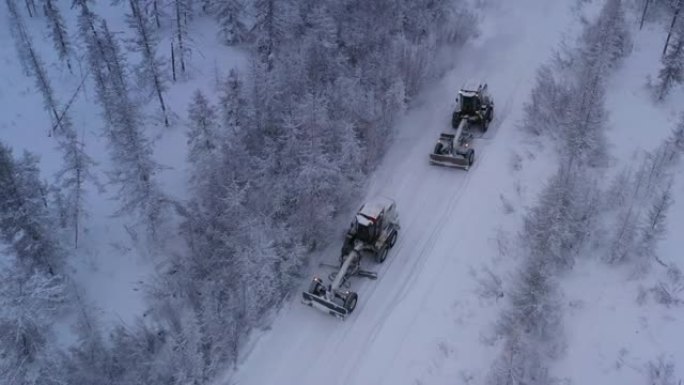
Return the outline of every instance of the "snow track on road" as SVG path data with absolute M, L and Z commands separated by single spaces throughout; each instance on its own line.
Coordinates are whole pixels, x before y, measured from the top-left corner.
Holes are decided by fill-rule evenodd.
M 384 195 L 396 200 L 401 224 L 399 237 L 383 265 L 364 259 L 363 268 L 379 272 L 377 281 L 354 277 L 351 288 L 359 294 L 358 308 L 343 322 L 301 304 L 299 294 L 285 305 L 273 322 L 271 330 L 261 335 L 249 354 L 225 383 L 245 385 L 288 384 L 307 385 L 332 384 L 405 384 L 454 382 L 454 370 L 484 371 L 495 354 L 478 340 L 482 329 L 492 322 L 495 311 L 477 304 L 469 287 L 473 285 L 468 270 L 469 266 L 491 261 L 496 246 L 489 239 L 502 215 L 499 208 L 499 194 L 506 189 L 511 190 L 510 155 L 517 142 L 514 129 L 535 78 L 535 70 L 549 55 L 571 19 L 569 1 L 521 0 L 515 4 L 505 1 L 489 7 L 483 23 L 484 36 L 459 52 L 455 62 L 457 67 L 418 99 L 418 106 L 401 120 L 393 143 L 382 164 L 372 177 L 367 196 Z M 476 161 L 469 171 L 429 165 L 428 156 L 440 132 L 452 130 L 449 124 L 457 89 L 471 77 L 487 81 L 496 104 L 495 119 L 486 136 L 475 141 Z M 337 262 L 336 254 L 323 256 L 327 262 Z M 320 274 L 326 278 L 330 269 L 320 268 Z M 309 282 L 302 282 L 303 291 Z

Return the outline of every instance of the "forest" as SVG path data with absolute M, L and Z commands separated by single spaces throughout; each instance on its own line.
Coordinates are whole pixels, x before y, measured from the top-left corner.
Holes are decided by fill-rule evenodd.
M 629 3 L 619 0 L 606 0 L 595 20 L 585 23 L 575 43 L 562 44 L 550 61 L 538 68 L 536 82 L 525 108 L 521 129 L 531 137 L 550 140 L 558 156 L 557 171 L 546 181 L 535 206 L 526 212 L 515 251 L 523 261 L 508 289 L 508 302 L 496 323 L 496 332 L 504 341 L 502 351 L 489 372 L 487 383 L 492 385 L 561 383 L 562 379 L 555 377 L 550 369 L 555 361 L 565 355 L 569 343 L 563 326 L 564 296 L 559 282 L 580 260 L 594 258 L 616 269 L 628 266 L 632 278 L 643 277 L 656 266 L 667 278 L 652 287 L 644 289 L 640 296 L 654 295 L 657 303 L 669 306 L 680 300 L 672 295 L 683 281 L 678 261 L 663 262 L 655 252 L 667 229 L 667 213 L 673 201 L 672 185 L 684 150 L 684 113 L 673 131 L 658 147 L 647 152 L 618 171 L 615 177 L 607 178 L 611 157 L 606 137 L 610 115 L 605 103 L 606 88 L 615 72 L 632 52 L 633 44 L 628 17 L 639 12 L 641 28 L 645 22 L 672 23 L 666 38 L 657 79 L 647 86 L 654 101 L 661 102 L 672 88 L 682 84 L 678 74 L 683 59 L 679 45 L 684 35 L 684 28 L 673 29 L 682 3 L 649 1 Z M 649 384 L 675 384 L 673 362 L 649 362 Z M 498 293 L 501 289 L 501 277 L 493 276 L 481 282 L 487 293 Z
M 5 0 L 1 9 L 7 71 L 15 62 L 23 78 L 6 80 L 22 92 L 12 97 L 36 96 L 42 105 L 8 107 L 0 127 L 0 384 L 80 385 L 91 384 L 195 385 L 222 382 L 223 374 L 239 368 L 257 331 L 269 330 L 275 315 L 296 297 L 324 250 L 337 249 L 341 232 L 395 141 L 411 141 L 413 137 L 399 137 L 400 124 L 408 112 L 423 108 L 425 90 L 449 79 L 450 72 L 469 59 L 454 55 L 498 26 L 486 23 L 487 13 L 506 1 L 486 0 Z M 497 191 L 506 215 L 521 215 L 515 231 L 490 241 L 515 264 L 512 273 L 493 265 L 478 282 L 478 293 L 451 291 L 439 298 L 465 306 L 469 300 L 496 301 L 491 335 L 472 337 L 495 348 L 479 381 L 461 371 L 463 383 L 498 385 L 569 384 L 553 372 L 571 346 L 567 278 L 588 260 L 614 271 L 627 271 L 630 280 L 643 279 L 636 301 L 669 309 L 684 305 L 684 278 L 680 261 L 663 258 L 658 246 L 668 234 L 668 220 L 679 193 L 676 186 L 684 145 L 684 116 L 680 109 L 668 136 L 627 163 L 616 160 L 611 141 L 615 114 L 609 96 L 644 29 L 663 31 L 656 74 L 642 81 L 650 103 L 661 107 L 680 95 L 684 78 L 684 23 L 680 19 L 683 0 L 568 0 L 576 10 L 595 7 L 595 17 L 580 17 L 577 34 L 567 34 L 545 62 L 531 72 L 535 77 L 523 99 L 520 120 L 501 127 L 526 140 L 500 172 L 513 174 L 535 162 L 546 162 L 554 172 L 518 189 L 540 187 L 531 202 L 516 203 Z M 113 321 L 106 311 L 115 304 L 93 301 L 97 288 L 84 265 L 96 264 L 92 276 L 106 264 L 124 265 L 135 274 L 123 279 L 133 289 L 120 295 L 132 314 Z M 647 357 L 648 365 L 642 372 L 650 385 L 678 385 L 676 358 Z M 384 321 L 412 292 L 401 287 L 369 329 L 369 341 L 382 341 Z M 423 214 L 436 229 L 455 217 L 460 226 L 472 219 L 449 213 L 463 191 L 455 190 L 445 212 Z M 439 230 L 421 228 L 427 243 L 420 251 L 427 261 L 438 253 Z M 487 157 L 462 182 L 464 186 L 499 174 L 485 175 Z M 439 354 L 455 362 L 471 347 L 452 348 L 440 341 Z M 406 262 L 422 273 L 447 269 L 418 259 Z M 501 97 L 497 112 L 505 122 L 507 101 Z M 35 150 L 24 150 L 15 136 L 35 144 Z M 499 69 L 479 70 L 473 62 L 471 72 L 494 74 Z M 430 283 L 420 304 L 437 291 Z M 415 194 L 418 207 L 432 198 Z M 494 51 L 489 60 L 504 69 Z M 93 250 L 105 250 L 94 263 Z M 430 309 L 411 309 L 410 317 Z
M 8 143 L 0 143 L 0 230 L 3 242 L 0 325 L 0 376 L 13 384 L 197 384 L 210 382 L 218 372 L 234 365 L 250 330 L 267 325 L 266 315 L 281 304 L 301 277 L 312 253 L 326 246 L 341 213 L 356 201 L 368 177 L 384 155 L 395 122 L 425 83 L 439 76 L 450 65 L 439 60 L 441 51 L 455 48 L 477 34 L 476 17 L 463 2 L 423 0 L 419 1 L 170 0 L 116 0 L 109 4 L 88 0 L 6 0 L 3 11 L 27 83 L 43 100 L 42 110 L 52 124 L 46 132 L 62 156 L 56 174 L 46 176 L 39 171 L 39 154 L 14 151 Z M 106 192 L 114 199 L 111 217 L 123 221 L 130 237 L 154 255 L 155 270 L 144 288 L 146 311 L 132 323 L 121 323 L 111 328 L 102 322 L 72 270 L 82 244 L 88 240 L 94 202 Z M 209 23 L 218 44 L 234 47 L 246 56 L 247 66 L 214 78 L 214 90 L 188 86 L 201 77 L 192 70 L 203 57 L 193 50 L 193 30 Z M 167 191 L 160 180 L 166 166 L 156 159 L 155 127 L 182 130 L 187 144 L 183 162 L 188 166 L 183 195 Z M 98 162 L 81 133 L 96 128 L 106 144 L 106 161 Z M 192 90 L 191 102 L 182 110 L 172 108 L 168 91 L 182 82 Z M 98 113 L 91 127 L 79 127 L 81 110 L 72 107 L 85 97 Z M 76 91 L 60 89 L 56 71 L 78 83 Z M 50 38 L 52 50 L 41 49 L 42 35 Z M 40 127 L 24 127 L 39 134 Z

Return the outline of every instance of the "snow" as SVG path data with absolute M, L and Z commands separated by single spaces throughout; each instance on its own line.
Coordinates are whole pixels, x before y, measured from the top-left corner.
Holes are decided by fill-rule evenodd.
M 267 332 L 258 335 L 235 373 L 228 373 L 221 383 L 250 384 L 396 384 L 449 383 L 483 378 L 497 352 L 497 346 L 489 339 L 491 322 L 497 318 L 500 307 L 497 301 L 479 298 L 475 293 L 478 288 L 472 273 L 484 264 L 504 272 L 516 263 L 508 252 L 511 237 L 505 234 L 516 230 L 523 210 L 507 217 L 501 203 L 511 201 L 531 204 L 542 180 L 553 172 L 552 162 L 534 161 L 554 157 L 543 149 L 517 153 L 523 146 L 515 128 L 527 96 L 532 86 L 537 66 L 546 60 L 572 20 L 572 13 L 565 3 L 536 0 L 525 0 L 523 4 L 506 2 L 488 5 L 480 38 L 455 54 L 456 68 L 443 79 L 429 86 L 397 128 L 396 138 L 382 165 L 371 178 L 367 196 L 384 195 L 395 199 L 402 224 L 397 242 L 383 265 L 374 266 L 373 261 L 362 261 L 364 268 L 378 270 L 379 280 L 354 279 L 351 288 L 359 293 L 359 302 L 355 311 L 344 322 L 301 305 L 299 292 L 282 309 Z M 448 131 L 456 93 L 467 78 L 486 78 L 498 110 L 486 137 L 475 141 L 476 162 L 468 172 L 429 165 L 428 155 L 442 130 Z M 518 173 L 514 163 L 525 165 Z M 309 282 L 303 282 L 301 287 L 304 291 Z
M 551 370 L 558 377 L 571 379 L 572 383 L 591 383 L 637 385 L 647 383 L 647 365 L 649 361 L 655 361 L 660 354 L 674 359 L 680 374 L 684 349 L 681 336 L 681 320 L 684 316 L 684 308 L 667 308 L 648 299 L 643 305 L 636 305 L 640 287 L 644 282 L 628 279 L 629 271 L 608 266 L 588 259 L 577 264 L 572 273 L 563 279 L 563 288 L 566 294 L 565 327 L 569 344 L 565 357 Z
M 364 203 L 359 212 L 362 215 L 374 219 L 378 217 L 385 209 L 389 207 L 394 203 L 391 199 L 384 197 L 376 196 Z
M 84 296 L 85 302 L 96 309 L 99 317 L 109 325 L 132 322 L 147 310 L 142 290 L 158 267 L 158 260 L 142 241 L 135 239 L 136 234 L 129 230 L 130 219 L 111 217 L 118 205 L 114 198 L 117 186 L 108 186 L 106 173 L 110 170 L 109 152 L 103 133 L 101 109 L 97 104 L 94 87 L 88 79 L 69 111 L 75 129 L 85 143 L 85 150 L 97 163 L 94 172 L 107 191 L 101 192 L 91 185 L 86 186 L 88 216 L 84 224 L 86 231 L 81 237 L 79 248 L 71 251 L 75 258 L 70 258 L 72 275 Z M 233 68 L 243 69 L 247 65 L 245 52 L 220 44 L 216 35 L 216 25 L 210 17 L 196 17 L 189 26 L 192 37 L 192 55 L 188 64 L 189 76 L 174 83 L 169 80 L 169 88 L 165 95 L 169 110 L 179 114 L 172 117 L 172 126 L 166 129 L 158 118 L 156 99 L 144 104 L 149 117 L 146 121 L 145 134 L 154 141 L 155 158 L 164 168 L 159 177 L 164 192 L 174 199 L 185 199 L 187 186 L 185 118 L 188 104 L 195 89 L 201 89 L 214 104 L 217 99 L 215 85 Z M 50 116 L 43 109 L 42 97 L 36 88 L 34 80 L 23 72 L 14 47 L 14 42 L 6 23 L 7 11 L 4 5 L 0 7 L 0 16 L 3 26 L 0 30 L 0 48 L 4 53 L 0 61 L 2 72 L 0 79 L 0 141 L 12 147 L 16 156 L 26 149 L 40 156 L 41 177 L 51 182 L 62 163 L 62 155 L 54 138 L 48 135 L 51 127 Z M 70 11 L 67 3 L 56 3 L 64 16 L 76 54 L 72 61 L 74 73 L 70 74 L 58 60 L 43 17 L 25 18 L 27 29 L 32 36 L 34 45 L 44 61 L 59 104 L 63 107 L 78 88 L 87 66 L 83 44 L 78 37 L 76 22 L 77 12 Z M 99 1 L 94 7 L 95 11 L 106 18 L 109 27 L 117 36 L 125 38 L 129 32 L 122 16 L 129 10 L 126 1 L 117 5 Z M 170 41 L 160 40 L 158 53 L 168 62 Z M 171 233 L 167 245 L 168 250 L 178 250 L 178 242 Z M 136 55 L 129 54 L 129 64 L 135 63 Z
M 382 266 L 364 259 L 362 268 L 378 271 L 378 280 L 354 279 L 352 289 L 360 294 L 356 311 L 343 322 L 302 305 L 297 292 L 276 315 L 268 331 L 255 333 L 236 371 L 229 372 L 216 384 L 404 384 L 481 383 L 501 349 L 490 330 L 505 300 L 480 296 L 480 269 L 489 268 L 507 283 L 518 262 L 513 243 L 525 211 L 532 205 L 556 163 L 551 147 L 526 142 L 517 127 L 538 66 L 547 60 L 562 38 L 577 34 L 577 4 L 584 3 L 582 14 L 596 13 L 601 2 L 531 0 L 507 1 L 484 1 L 481 36 L 453 55 L 454 69 L 439 81 L 428 86 L 398 125 L 391 149 L 369 182 L 366 200 L 379 195 L 393 198 L 402 221 L 399 238 Z M 564 297 L 565 354 L 551 367 L 552 375 L 580 384 L 646 384 L 647 363 L 664 354 L 678 364 L 676 371 L 682 378 L 684 359 L 681 326 L 684 309 L 657 304 L 650 295 L 638 303 L 642 291 L 653 286 L 664 273 L 658 265 L 643 278 L 634 278 L 628 268 L 607 267 L 590 254 L 559 280 Z M 90 217 L 73 268 L 77 283 L 107 322 L 131 321 L 146 310 L 141 288 L 156 268 L 154 257 L 124 229 L 125 221 L 110 217 L 115 208 L 111 191 L 88 190 Z M 609 151 L 613 158 L 611 175 L 641 152 L 653 150 L 668 135 L 678 119 L 684 97 L 681 86 L 660 106 L 648 98 L 647 77 L 656 75 L 664 36 L 663 29 L 647 23 L 642 31 L 634 31 L 634 51 L 608 82 L 607 107 L 610 113 Z M 3 51 L 0 85 L 0 138 L 19 153 L 24 149 L 40 154 L 42 175 L 50 180 L 62 161 L 49 132 L 50 121 L 31 79 L 24 75 L 17 60 L 8 28 L 0 28 L 0 47 Z M 470 79 L 483 79 L 496 103 L 495 121 L 483 138 L 475 139 L 476 161 L 469 171 L 430 166 L 428 156 L 441 131 L 449 132 L 457 92 Z M 214 24 L 201 17 L 192 23 L 193 53 L 189 78 L 171 85 L 166 97 L 171 110 L 184 112 L 195 88 L 215 96 L 215 84 L 233 68 L 246 66 L 244 53 L 217 45 Z M 156 160 L 168 167 L 161 176 L 165 192 L 180 200 L 186 195 L 185 132 L 182 115 L 173 117 L 174 125 L 168 129 L 152 122 L 147 133 L 155 140 Z M 84 137 L 87 151 L 98 162 L 97 175 L 104 181 L 109 155 L 101 134 L 99 107 L 94 105 L 94 91 L 89 83 L 71 109 L 74 125 Z M 673 190 L 674 203 L 668 215 L 668 236 L 657 249 L 660 259 L 682 265 L 681 242 L 684 225 L 684 177 L 679 170 Z M 61 69 L 55 57 L 44 57 L 60 102 L 66 103 L 82 77 L 79 63 L 74 63 L 74 76 Z M 50 40 L 44 38 L 43 19 L 27 20 L 37 48 L 44 55 L 53 51 Z M 115 32 L 125 31 L 120 18 L 125 8 L 99 2 L 99 13 L 107 15 Z M 341 242 L 330 246 L 320 257 L 335 264 Z M 317 266 L 313 272 L 327 275 L 329 270 Z M 64 12 L 73 31 L 73 13 Z M 309 280 L 302 280 L 301 290 L 308 288 Z
M 672 191 L 673 191 L 674 203 L 670 209 L 668 215 L 668 235 L 658 245 L 657 253 L 665 263 L 673 262 L 677 263 L 681 268 L 684 264 L 684 257 L 682 253 L 682 242 L 681 235 L 684 234 L 684 198 L 684 172 L 680 170 L 676 175 Z
M 590 383 L 635 385 L 648 383 L 648 362 L 654 362 L 661 356 L 675 363 L 675 380 L 681 379 L 684 372 L 684 337 L 681 326 L 684 319 L 684 307 L 669 307 L 656 303 L 651 295 L 642 293 L 655 285 L 664 275 L 665 269 L 656 263 L 643 277 L 634 277 L 633 267 L 616 268 L 597 261 L 600 255 L 592 255 L 579 262 L 568 276 L 562 278 L 561 285 L 566 297 L 564 326 L 568 345 L 566 354 L 551 370 L 555 376 L 567 379 L 572 383 Z M 662 27 L 646 23 L 642 31 L 638 31 L 638 23 L 633 24 L 634 52 L 612 76 L 607 95 L 607 107 L 610 113 L 610 129 L 608 135 L 615 166 L 609 172 L 618 172 L 621 167 L 629 165 L 636 167 L 644 151 L 652 151 L 666 139 L 679 120 L 684 93 L 681 86 L 676 88 L 662 104 L 655 104 L 647 87 L 647 77 L 655 78 L 660 67 L 659 59 L 666 34 Z M 681 169 L 676 174 L 672 194 L 675 201 L 668 214 L 668 236 L 658 244 L 656 252 L 661 260 L 683 266 L 681 235 L 684 231 L 684 180 Z
M 649 96 L 647 81 L 649 77 L 655 80 L 660 66 L 659 60 L 666 32 L 657 26 L 646 24 L 642 31 L 638 31 L 638 25 L 634 25 L 633 37 L 634 41 L 633 51 L 622 66 L 615 72 L 609 85 L 606 105 L 610 118 L 608 138 L 612 145 L 609 151 L 618 163 L 624 164 L 634 157 L 638 151 L 652 151 L 666 138 L 677 123 L 681 109 L 681 101 L 684 97 L 681 87 L 675 87 L 670 97 L 661 105 L 656 105 Z

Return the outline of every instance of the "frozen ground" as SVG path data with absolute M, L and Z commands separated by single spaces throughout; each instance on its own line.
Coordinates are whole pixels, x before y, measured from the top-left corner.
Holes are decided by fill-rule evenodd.
M 568 352 L 551 372 L 558 377 L 570 379 L 573 384 L 607 384 L 638 385 L 648 383 L 648 363 L 661 357 L 675 363 L 675 381 L 684 379 L 684 334 L 682 330 L 684 308 L 675 306 L 669 308 L 655 302 L 651 294 L 643 295 L 642 291 L 650 289 L 665 275 L 665 269 L 656 263 L 645 277 L 634 278 L 632 266 L 615 269 L 595 260 L 601 256 L 589 256 L 588 260 L 582 258 L 572 272 L 560 282 L 566 297 L 564 328 L 567 332 Z M 613 76 L 609 86 L 607 97 L 611 128 L 609 132 L 610 150 L 615 159 L 614 173 L 629 164 L 636 166 L 637 156 L 642 156 L 644 151 L 654 150 L 671 132 L 678 122 L 684 99 L 683 87 L 677 87 L 663 104 L 655 105 L 649 95 L 646 85 L 648 76 L 655 78 L 660 67 L 659 59 L 666 33 L 661 27 L 647 24 L 642 31 L 638 31 L 638 25 L 633 21 L 634 51 L 624 64 Z M 684 232 L 684 178 L 680 169 L 676 174 L 672 195 L 674 202 L 668 214 L 668 234 L 658 245 L 656 252 L 661 260 L 683 266 L 682 239 Z M 684 286 L 679 296 L 684 298 Z
M 485 266 L 500 274 L 506 285 L 516 264 L 512 243 L 526 208 L 531 206 L 555 164 L 551 148 L 523 142 L 516 127 L 539 65 L 546 60 L 564 35 L 574 36 L 579 26 L 573 14 L 577 1 L 518 0 L 487 1 L 482 36 L 454 55 L 455 68 L 445 78 L 428 87 L 400 123 L 392 147 L 368 186 L 368 197 L 379 193 L 396 199 L 402 223 L 399 240 L 383 265 L 368 262 L 364 268 L 379 271 L 378 281 L 355 280 L 353 284 L 361 299 L 355 312 L 343 322 L 302 305 L 296 294 L 276 316 L 269 332 L 256 332 L 236 371 L 229 373 L 216 384 L 311 384 L 480 384 L 500 348 L 490 339 L 492 322 L 497 319 L 502 301 L 480 296 L 478 282 Z M 677 364 L 678 378 L 684 378 L 684 337 L 681 332 L 682 308 L 666 308 L 649 297 L 637 304 L 640 288 L 653 286 L 663 273 L 659 266 L 643 279 L 629 279 L 629 270 L 609 268 L 588 255 L 561 281 L 566 307 L 564 325 L 568 350 L 552 368 L 552 374 L 578 384 L 646 384 L 646 364 L 662 354 Z M 91 215 L 74 270 L 90 301 L 102 309 L 104 319 L 130 321 L 145 309 L 137 289 L 154 267 L 145 250 L 132 243 L 120 220 L 109 218 L 114 208 L 110 191 L 102 194 L 90 189 Z M 609 138 L 616 171 L 637 152 L 655 148 L 674 126 L 684 98 L 681 87 L 662 106 L 654 107 L 644 88 L 647 75 L 655 76 L 664 32 L 651 25 L 636 34 L 634 52 L 611 79 L 607 99 L 611 127 Z M 182 122 L 191 92 L 198 88 L 213 96 L 216 74 L 225 75 L 231 67 L 245 64 L 240 52 L 219 46 L 213 35 L 214 25 L 206 20 L 195 20 L 192 77 L 171 86 L 166 100 L 179 114 L 170 130 L 154 125 L 147 134 L 156 140 L 157 160 L 172 167 L 161 176 L 167 193 L 183 198 L 185 137 Z M 42 176 L 50 180 L 61 160 L 53 139 L 47 136 L 49 120 L 32 80 L 23 75 L 7 28 L 0 28 L 1 69 L 0 84 L 0 138 L 19 152 L 26 148 L 41 155 Z M 469 172 L 428 165 L 427 158 L 440 131 L 450 131 L 449 120 L 457 88 L 471 77 L 487 81 L 496 102 L 496 117 L 490 132 L 476 143 L 477 161 Z M 84 135 L 88 152 L 100 163 L 96 173 L 103 179 L 109 165 L 93 91 L 89 86 L 71 109 L 75 127 Z M 73 76 L 58 67 L 42 19 L 28 20 L 36 46 L 43 54 L 61 103 L 66 103 L 82 76 L 76 63 Z M 673 192 L 674 204 L 670 211 L 668 236 L 658 247 L 660 258 L 683 265 L 681 236 L 684 232 L 684 179 L 680 170 Z M 111 21 L 120 20 L 120 11 L 100 2 Z M 336 261 L 339 244 L 321 259 Z M 597 10 L 599 0 L 587 6 L 587 13 Z M 67 16 L 68 3 L 58 3 Z M 5 21 L 5 8 L 0 6 L 0 19 Z M 125 31 L 122 25 L 112 24 L 115 31 Z M 324 277 L 331 270 L 317 269 Z
M 93 169 L 100 182 L 105 184 L 105 192 L 100 192 L 91 185 L 87 186 L 86 204 L 89 217 L 83 223 L 85 230 L 75 257 L 70 260 L 77 283 L 83 290 L 87 302 L 99 310 L 99 314 L 106 323 L 131 322 L 145 311 L 142 286 L 148 282 L 150 273 L 154 271 L 156 260 L 142 244 L 133 240 L 124 226 L 131 221 L 126 218 L 115 218 L 111 216 L 117 208 L 117 202 L 113 199 L 117 187 L 106 185 L 109 168 L 109 154 L 103 134 L 102 111 L 96 104 L 94 87 L 87 80 L 84 89 L 78 95 L 69 111 L 74 127 L 85 143 L 85 151 L 99 164 Z M 160 174 L 160 182 L 166 194 L 179 199 L 184 198 L 186 184 L 186 129 L 185 122 L 187 107 L 194 91 L 199 88 L 215 102 L 216 79 L 226 76 L 231 68 L 245 66 L 245 53 L 222 45 L 215 36 L 216 24 L 209 18 L 201 17 L 193 20 L 190 26 L 193 39 L 191 46 L 192 55 L 188 63 L 189 75 L 175 83 L 170 82 L 165 98 L 170 110 L 177 111 L 171 127 L 165 128 L 155 116 L 157 107 L 155 98 L 145 105 L 148 118 L 145 134 L 155 142 L 155 156 L 157 161 L 167 168 Z M 0 8 L 0 49 L 3 53 L 0 60 L 0 141 L 11 146 L 16 155 L 27 149 L 39 156 L 42 177 L 51 182 L 62 163 L 61 154 L 54 139 L 48 135 L 51 126 L 50 117 L 43 109 L 42 97 L 35 87 L 35 81 L 23 73 L 7 23 L 7 10 L 4 4 Z M 57 59 L 44 17 L 25 18 L 27 29 L 33 37 L 34 46 L 44 62 L 60 105 L 65 105 L 75 92 L 86 70 L 85 50 L 76 30 L 75 10 L 69 9 L 69 2 L 57 2 L 66 20 L 75 53 L 72 75 Z M 125 36 L 128 29 L 123 23 L 123 13 L 128 11 L 125 1 L 116 6 L 106 2 L 97 2 L 96 10 L 107 19 L 108 25 L 120 37 Z M 169 42 L 162 39 L 159 45 L 159 55 L 167 62 Z M 135 55 L 131 55 L 130 64 L 135 64 Z

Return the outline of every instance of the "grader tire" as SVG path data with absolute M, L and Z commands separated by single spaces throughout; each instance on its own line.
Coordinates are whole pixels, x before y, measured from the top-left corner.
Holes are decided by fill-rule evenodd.
M 376 255 L 375 258 L 377 263 L 382 263 L 384 262 L 386 258 L 388 253 L 388 249 L 387 247 L 383 247 Z
M 394 231 L 390 236 L 388 243 L 388 247 L 389 249 L 393 248 L 393 247 L 396 242 L 398 234 L 397 231 Z
M 356 306 L 358 301 L 358 297 L 357 293 L 353 292 L 352 292 L 345 298 L 343 306 L 347 311 L 348 315 L 352 313 Z

